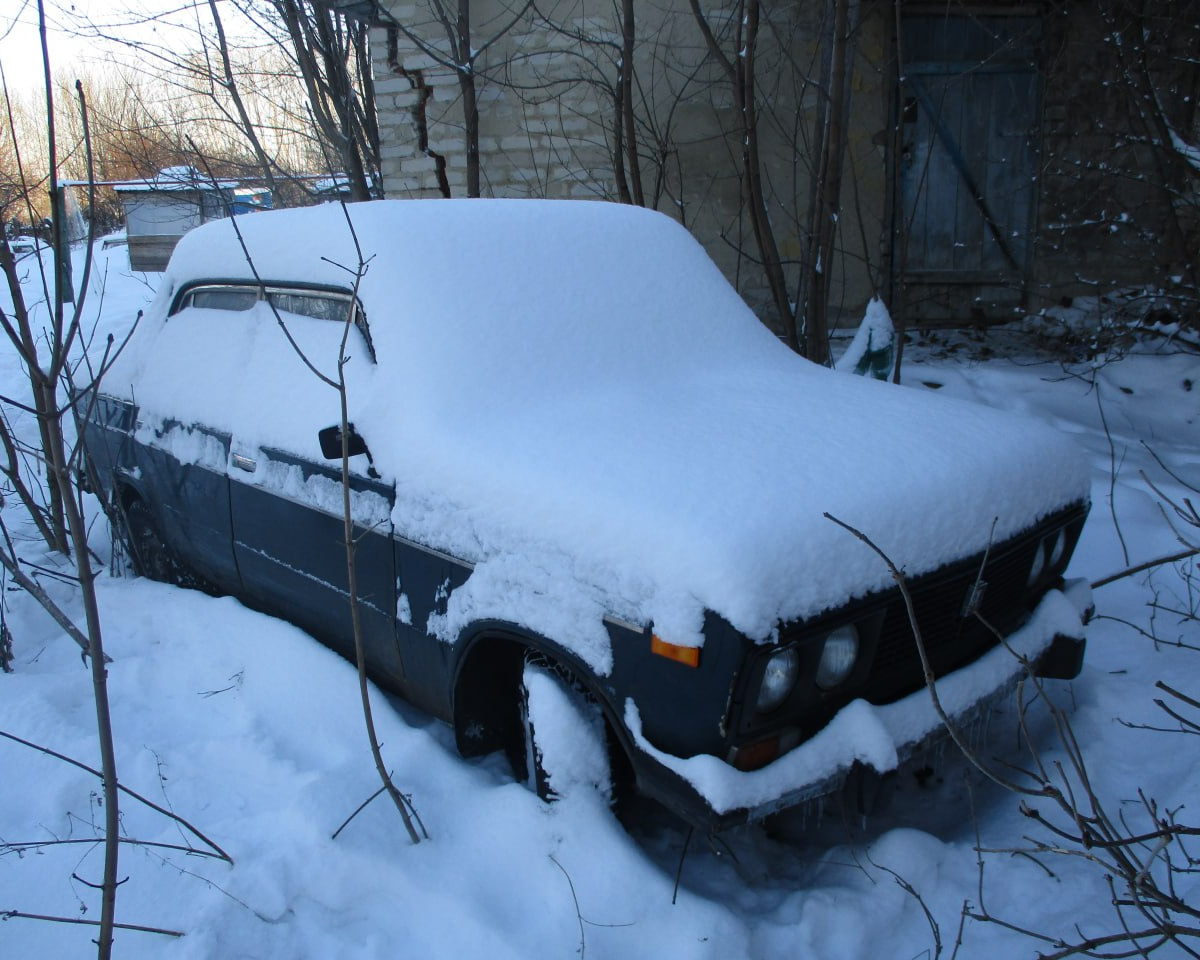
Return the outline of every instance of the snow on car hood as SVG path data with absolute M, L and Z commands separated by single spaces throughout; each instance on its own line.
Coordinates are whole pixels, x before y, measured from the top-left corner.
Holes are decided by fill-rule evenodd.
M 700 643 L 703 611 L 711 608 L 753 639 L 769 639 L 779 621 L 804 617 L 888 585 L 887 570 L 869 550 L 822 516 L 826 511 L 869 534 L 907 573 L 918 574 L 973 553 L 1088 493 L 1085 471 L 1070 442 L 1047 427 L 968 404 L 831 371 L 798 358 L 761 325 L 689 233 L 665 216 L 631 206 L 579 201 L 373 201 L 344 209 L 338 205 L 248 215 L 237 221 L 261 279 L 352 286 L 361 251 L 367 268 L 359 287 L 379 363 L 352 337 L 347 375 L 351 419 L 368 442 L 380 474 L 396 483 L 395 532 L 475 563 L 474 572 L 430 629 L 451 640 L 468 621 L 485 616 L 517 621 L 572 647 L 601 673 L 609 665 L 602 613 L 649 624 L 676 643 Z M 317 458 L 316 430 L 338 420 L 337 394 L 304 369 L 266 308 L 220 319 L 210 310 L 164 319 L 174 292 L 190 280 L 254 277 L 229 220 L 192 230 L 179 244 L 154 307 L 105 389 L 132 383 L 144 415 L 192 419 L 234 434 L 236 446 L 262 444 Z M 337 325 L 292 317 L 288 323 L 321 369 L 336 368 Z

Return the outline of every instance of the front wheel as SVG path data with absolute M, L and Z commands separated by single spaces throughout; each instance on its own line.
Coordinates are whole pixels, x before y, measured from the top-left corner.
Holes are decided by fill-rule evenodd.
M 531 661 L 524 665 L 519 699 L 520 727 L 523 742 L 510 758 L 517 777 L 546 802 L 593 791 L 609 804 L 612 799 L 612 777 L 605 721 L 600 707 L 562 673 L 546 663 Z

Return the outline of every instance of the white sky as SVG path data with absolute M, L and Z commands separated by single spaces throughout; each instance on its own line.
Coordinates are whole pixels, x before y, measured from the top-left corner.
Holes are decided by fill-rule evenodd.
M 93 31 L 134 42 L 169 43 L 174 23 L 196 30 L 198 13 L 203 24 L 211 29 L 206 0 L 44 0 L 46 15 L 51 66 L 56 75 L 70 72 L 74 67 L 93 68 L 105 63 L 135 60 L 121 43 L 86 35 L 90 24 Z M 42 69 L 36 0 L 0 0 L 0 59 L 10 90 L 24 92 L 40 84 Z M 222 1 L 222 15 L 231 22 L 225 28 L 233 34 L 237 18 L 231 4 Z M 192 42 L 185 38 L 175 42 L 186 44 Z
M 39 83 L 42 72 L 40 41 L 37 28 L 37 0 L 6 0 L 0 13 L 0 60 L 10 89 L 23 92 Z M 66 29 L 70 24 L 69 12 L 85 9 L 84 3 L 59 3 L 54 0 L 45 0 L 49 50 L 52 69 L 57 73 L 69 68 L 72 63 L 93 63 L 114 55 L 117 48 L 109 49 L 107 44 L 74 36 Z M 124 5 L 117 0 L 88 0 L 86 7 L 92 17 L 109 19 Z

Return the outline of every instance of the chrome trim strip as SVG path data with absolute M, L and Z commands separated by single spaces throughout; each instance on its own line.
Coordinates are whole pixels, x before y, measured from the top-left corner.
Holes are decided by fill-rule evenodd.
M 392 538 L 399 542 L 442 560 L 464 567 L 469 571 L 474 571 L 475 563 L 454 556 L 412 540 L 397 534 L 393 533 Z
M 612 625 L 629 631 L 636 634 L 645 634 L 649 628 L 649 624 L 637 624 L 610 614 L 605 614 L 603 618 L 604 623 Z

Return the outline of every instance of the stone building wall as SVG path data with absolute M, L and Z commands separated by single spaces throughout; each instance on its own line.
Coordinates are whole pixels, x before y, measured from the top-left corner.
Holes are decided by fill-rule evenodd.
M 857 323 L 870 296 L 881 291 L 910 323 L 988 322 L 1123 286 L 1165 284 L 1196 270 L 1200 209 L 1196 175 L 1163 172 L 1163 150 L 1148 146 L 1112 48 L 1112 31 L 1095 0 L 1062 0 L 1035 8 L 1023 3 L 910 5 L 905 10 L 963 17 L 1030 16 L 1036 8 L 1042 19 L 1034 65 L 1041 79 L 1037 126 L 1037 202 L 1030 267 L 1004 293 L 1004 310 L 977 309 L 990 295 L 986 279 L 951 278 L 950 308 L 937 315 L 892 274 L 902 268 L 898 176 L 888 150 L 900 151 L 891 122 L 895 85 L 894 5 L 876 0 L 861 0 L 853 63 L 848 141 L 836 256 L 825 268 L 832 279 L 831 317 L 844 325 Z M 486 48 L 477 68 L 482 196 L 612 200 L 620 198 L 613 156 L 617 114 L 613 98 L 621 41 L 615 0 L 563 0 L 544 6 L 553 23 L 526 15 L 500 36 L 510 22 L 506 0 L 472 0 L 474 46 Z M 729 83 L 709 53 L 686 0 L 637 0 L 635 63 L 638 151 L 647 204 L 677 218 L 696 235 L 746 300 L 770 325 L 776 322 L 743 198 L 738 120 Z M 386 9 L 432 50 L 400 31 L 379 27 L 372 33 L 385 191 L 391 197 L 466 196 L 466 164 L 461 92 L 442 26 L 432 20 L 428 0 L 382 0 Z M 770 216 L 790 289 L 798 292 L 809 223 L 810 178 L 820 85 L 823 4 L 787 0 L 766 4 L 758 51 L 760 130 Z M 1152 57 L 1161 92 L 1175 99 L 1179 121 L 1200 142 L 1195 104 L 1200 98 L 1200 0 L 1145 0 L 1160 47 Z M 726 52 L 734 54 L 729 13 L 706 8 Z
M 527 17 L 487 48 L 476 73 L 480 119 L 481 193 L 485 196 L 616 200 L 619 195 L 613 155 L 616 112 L 613 89 L 618 73 L 621 37 L 612 0 L 568 0 L 554 5 L 553 23 Z M 686 0 L 638 0 L 635 57 L 639 159 L 647 204 L 680 220 L 696 235 L 749 303 L 771 324 L 771 308 L 742 196 L 740 139 L 731 86 L 710 56 Z M 433 57 L 402 31 L 377 27 L 372 38 L 381 133 L 384 188 L 388 197 L 466 196 L 466 160 L 462 103 L 457 76 L 445 59 L 449 45 L 424 0 L 390 3 L 389 13 L 437 50 Z M 809 176 L 818 94 L 820 22 L 811 11 L 824 5 L 795 2 L 772 6 L 772 19 L 762 24 L 758 53 L 759 100 L 764 105 L 760 128 L 771 217 L 791 288 L 797 288 L 808 220 Z M 851 120 L 841 230 L 842 252 L 830 266 L 834 280 L 831 313 L 856 323 L 884 273 L 886 174 L 886 21 L 874 4 L 866 4 L 852 80 Z M 503 3 L 472 3 L 473 35 L 476 48 L 493 39 L 497 25 L 507 25 Z M 728 14 L 708 11 L 716 33 L 729 27 Z

